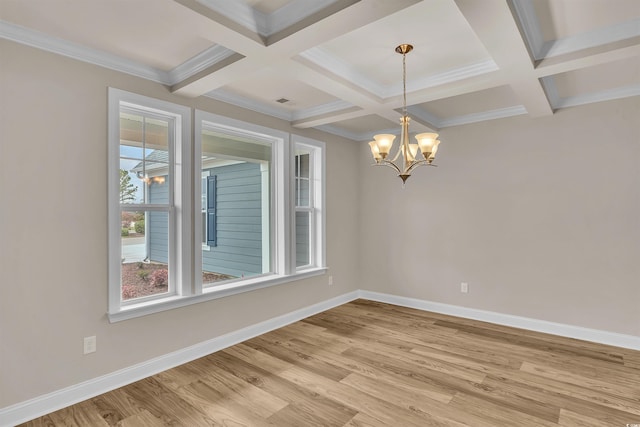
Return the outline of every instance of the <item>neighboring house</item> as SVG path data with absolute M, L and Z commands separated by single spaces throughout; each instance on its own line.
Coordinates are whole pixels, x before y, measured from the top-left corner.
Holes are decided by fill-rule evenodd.
M 268 255 L 269 233 L 269 201 L 268 162 L 220 159 L 211 157 L 202 159 L 202 272 L 218 273 L 237 277 L 246 277 L 260 274 L 270 270 Z M 166 177 L 166 151 L 155 150 L 146 156 L 146 167 L 143 173 L 142 162 L 131 170 L 147 183 L 149 203 L 167 203 L 169 186 Z M 148 212 L 146 219 L 146 259 L 152 262 L 168 263 L 168 242 L 167 215 L 162 212 Z M 296 242 L 299 247 L 298 264 L 305 265 L 308 261 L 309 223 L 303 220 L 305 214 L 297 213 Z M 308 172 L 308 155 L 296 156 L 296 192 L 308 198 L 308 185 L 300 175 Z

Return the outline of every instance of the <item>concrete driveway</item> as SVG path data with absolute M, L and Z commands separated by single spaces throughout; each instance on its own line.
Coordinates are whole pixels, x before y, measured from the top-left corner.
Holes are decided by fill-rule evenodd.
M 122 245 L 122 258 L 124 258 L 124 263 L 139 262 L 144 260 L 146 256 L 146 251 L 145 236 L 141 237 L 124 237 L 121 239 Z

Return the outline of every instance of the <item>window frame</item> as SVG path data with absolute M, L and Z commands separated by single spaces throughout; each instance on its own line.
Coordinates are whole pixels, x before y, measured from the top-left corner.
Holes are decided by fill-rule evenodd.
M 326 272 L 324 249 L 325 245 L 323 210 L 317 217 L 316 241 L 314 245 L 317 253 L 313 264 L 299 270 L 295 264 L 295 202 L 293 198 L 294 178 L 292 171 L 295 143 L 301 143 L 316 147 L 319 174 L 320 206 L 324 208 L 324 143 L 293 135 L 286 132 L 198 110 L 193 111 L 188 107 L 109 87 L 108 94 L 108 294 L 108 318 L 110 322 L 116 322 L 270 286 L 320 275 Z M 201 157 L 202 139 L 201 134 L 203 121 L 212 122 L 221 129 L 272 140 L 270 171 L 269 185 L 270 225 L 270 273 L 236 280 L 218 286 L 202 287 L 202 223 L 201 204 L 202 180 Z M 174 117 L 176 139 L 173 149 L 173 201 L 170 207 L 171 236 L 174 256 L 169 267 L 174 283 L 173 293 L 150 298 L 141 298 L 122 303 L 121 298 L 121 235 L 119 188 L 120 124 L 120 103 L 134 105 L 143 110 Z
M 326 262 L 326 217 L 325 213 L 326 181 L 325 165 L 326 147 L 324 142 L 293 134 L 292 139 L 292 147 L 293 151 L 292 162 L 295 162 L 295 152 L 298 147 L 302 150 L 309 152 L 309 207 L 298 207 L 294 198 L 292 225 L 293 240 L 292 244 L 294 255 L 296 246 L 295 235 L 295 213 L 301 211 L 310 213 L 309 224 L 310 228 L 309 243 L 309 263 L 297 268 L 295 258 L 292 265 L 300 272 L 311 269 L 324 267 Z M 294 191 L 295 189 L 295 168 L 292 178 Z

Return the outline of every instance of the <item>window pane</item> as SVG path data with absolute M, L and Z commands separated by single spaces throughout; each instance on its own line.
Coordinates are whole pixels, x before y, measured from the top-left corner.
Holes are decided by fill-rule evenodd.
M 307 265 L 310 263 L 310 244 L 309 246 L 310 238 L 310 212 L 296 212 L 296 266 L 299 267 Z
M 202 148 L 200 173 L 215 178 L 215 187 L 209 186 L 209 192 L 205 187 L 206 179 L 202 179 L 203 187 L 203 211 L 202 232 L 206 240 L 215 235 L 215 245 L 209 245 L 209 250 L 202 250 L 202 271 L 204 284 L 214 284 L 224 280 L 256 276 L 270 271 L 270 196 L 269 192 L 271 164 L 271 145 L 251 138 L 207 130 L 202 132 Z
M 153 184 L 162 184 L 168 186 L 169 164 L 169 121 L 165 119 L 160 119 L 148 117 L 141 113 L 136 113 L 126 110 L 120 112 L 120 203 L 169 203 L 168 192 L 165 199 L 157 199 L 152 202 L 149 187 Z
M 310 206 L 310 184 L 309 165 L 310 155 L 301 150 L 297 150 L 295 160 L 295 198 L 296 206 L 306 207 Z
M 168 212 L 145 212 L 139 211 L 133 212 L 123 211 L 121 214 L 122 220 L 121 245 L 122 262 L 121 269 L 121 292 L 123 301 L 153 295 L 167 293 L 168 289 Z

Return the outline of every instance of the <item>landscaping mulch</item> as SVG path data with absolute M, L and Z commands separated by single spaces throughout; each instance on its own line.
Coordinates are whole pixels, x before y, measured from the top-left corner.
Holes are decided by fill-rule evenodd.
M 127 300 L 167 292 L 168 287 L 166 283 L 159 285 L 152 283 L 153 271 L 167 269 L 166 264 L 138 262 L 132 263 L 125 263 L 121 265 L 122 273 L 122 294 L 123 300 Z M 203 272 L 203 283 L 209 283 L 233 278 L 235 277 L 223 274 L 208 272 Z

